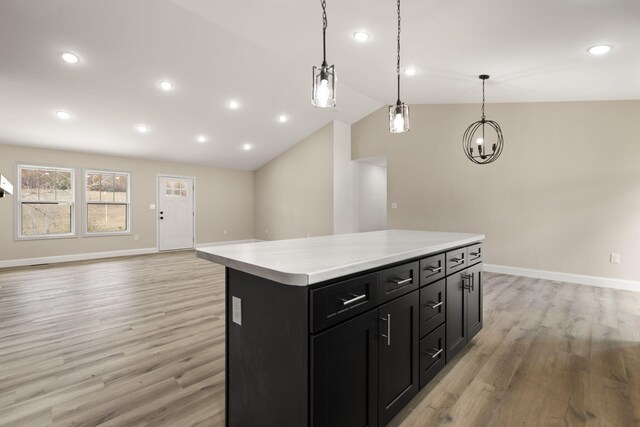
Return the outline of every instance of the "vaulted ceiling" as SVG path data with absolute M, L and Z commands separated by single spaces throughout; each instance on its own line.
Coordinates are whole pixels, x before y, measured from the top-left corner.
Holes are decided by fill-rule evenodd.
M 310 104 L 311 66 L 321 62 L 321 9 L 319 0 L 0 0 L 0 143 L 25 145 L 193 163 L 250 170 L 260 166 L 333 119 L 351 123 L 395 100 L 395 0 L 328 0 L 328 59 L 338 71 L 338 109 L 316 109 Z M 488 102 L 511 102 L 640 99 L 640 2 L 636 0 L 402 0 L 402 66 L 416 68 L 415 76 L 403 76 L 403 100 L 408 103 L 477 103 L 481 97 L 477 74 L 489 73 Z M 587 48 L 600 44 L 612 45 L 612 52 L 599 56 L 589 55 Z M 66 50 L 79 56 L 78 64 L 64 63 L 59 55 Z M 371 36 L 365 43 L 354 40 L 353 32 L 364 30 Z M 157 86 L 163 79 L 173 83 L 173 89 L 165 92 Z M 54 112 L 67 110 L 72 118 L 61 121 Z M 141 134 L 134 128 L 144 122 L 151 131 Z M 235 111 L 227 106 L 231 99 L 241 104 Z M 208 138 L 203 144 L 195 140 L 200 134 Z M 289 119 L 283 124 L 276 119 L 283 114 Z

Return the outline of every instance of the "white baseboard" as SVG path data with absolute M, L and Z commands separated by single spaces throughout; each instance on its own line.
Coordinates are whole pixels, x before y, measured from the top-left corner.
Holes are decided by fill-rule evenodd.
M 484 270 L 489 272 L 514 275 L 542 279 L 580 284 L 594 286 L 624 290 L 640 292 L 640 281 L 636 281 L 603 277 L 556 272 L 507 266 L 488 264 L 484 264 Z
M 126 256 L 138 255 L 154 253 L 158 252 L 157 248 L 143 248 L 139 249 L 134 249 L 114 251 L 97 252 L 91 253 L 85 253 L 66 255 L 17 259 L 0 261 L 0 268 L 27 266 L 75 261 L 108 258 Z
M 195 245 L 195 249 L 200 248 L 212 246 L 216 246 L 229 245 L 235 244 L 250 243 L 259 242 L 263 240 L 253 239 L 246 239 L 244 240 L 222 241 L 217 242 L 205 243 L 199 243 Z

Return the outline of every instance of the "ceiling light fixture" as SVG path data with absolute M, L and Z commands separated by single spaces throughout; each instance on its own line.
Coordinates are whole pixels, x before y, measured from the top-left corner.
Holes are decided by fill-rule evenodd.
M 139 124 L 134 128 L 140 133 L 148 133 L 150 130 L 149 126 L 144 124 Z
M 231 109 L 238 109 L 240 106 L 239 102 L 235 100 L 232 100 L 228 102 L 228 107 Z
M 169 91 L 173 89 L 174 87 L 173 83 L 169 81 L 164 80 L 159 82 L 159 86 L 162 90 L 167 91 Z
M 482 113 L 481 120 L 473 123 L 465 130 L 463 137 L 463 148 L 469 160 L 477 164 L 486 164 L 491 163 L 499 157 L 503 149 L 504 140 L 501 129 L 497 122 L 491 120 L 487 120 L 485 114 L 485 81 L 491 76 L 484 74 L 479 76 L 482 81 L 482 91 L 483 95 L 482 104 Z M 491 143 L 491 153 L 487 153 L 487 136 L 485 133 L 485 127 L 488 127 L 491 133 L 495 134 L 495 142 Z M 482 132 L 481 136 L 476 137 L 475 134 L 480 128 Z M 474 144 L 477 148 L 478 154 L 474 154 Z
M 247 143 L 245 143 L 242 148 L 246 151 L 248 151 L 252 149 L 252 145 Z
M 588 50 L 589 53 L 593 55 L 602 55 L 607 53 L 611 51 L 612 47 L 608 45 L 595 45 L 597 46 L 590 47 Z
M 62 120 L 67 120 L 71 118 L 71 114 L 69 112 L 65 111 L 56 111 L 56 114 L 55 112 L 56 117 Z
M 405 75 L 410 76 L 414 76 L 416 73 L 416 69 L 414 68 L 408 67 L 404 69 L 404 71 Z
M 79 61 L 79 57 L 76 55 L 72 53 L 68 52 L 63 52 L 60 54 L 60 58 L 67 63 L 72 64 L 77 64 Z
M 207 142 L 208 138 L 204 135 L 200 135 L 196 137 L 196 141 L 199 143 L 203 143 Z
M 278 121 L 281 123 L 287 122 L 288 121 L 288 117 L 287 116 L 283 114 L 284 115 L 279 115 L 278 117 Z
M 312 73 L 312 103 L 315 107 L 328 108 L 336 106 L 336 77 L 334 65 L 328 66 L 326 59 L 326 31 L 327 27 L 326 0 L 321 0 L 323 24 L 323 61 L 320 67 L 313 66 Z
M 409 107 L 400 101 L 400 43 L 401 25 L 400 4 L 400 0 L 397 0 L 397 21 L 398 27 L 397 36 L 397 63 L 396 67 L 397 79 L 397 91 L 398 95 L 396 104 L 389 106 L 389 128 L 391 133 L 400 133 L 409 131 Z
M 364 42 L 368 40 L 369 38 L 369 34 L 363 31 L 358 31 L 354 33 L 353 36 L 356 40 L 360 42 Z

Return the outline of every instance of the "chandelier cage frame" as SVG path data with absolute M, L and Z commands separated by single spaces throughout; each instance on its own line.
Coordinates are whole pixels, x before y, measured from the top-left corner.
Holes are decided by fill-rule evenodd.
M 466 129 L 463 135 L 463 149 L 468 159 L 477 164 L 489 164 L 495 161 L 501 155 L 504 145 L 504 138 L 500 125 L 495 121 L 486 119 L 485 112 L 485 81 L 491 77 L 485 74 L 478 76 L 482 81 L 482 89 L 483 93 L 482 106 L 482 116 L 480 120 L 473 123 Z M 493 130 L 496 136 L 495 142 L 491 143 L 491 153 L 486 153 L 487 142 L 485 138 L 487 127 Z M 476 138 L 476 134 L 480 129 L 482 132 L 481 138 Z M 477 150 L 477 155 L 474 151 L 474 145 Z

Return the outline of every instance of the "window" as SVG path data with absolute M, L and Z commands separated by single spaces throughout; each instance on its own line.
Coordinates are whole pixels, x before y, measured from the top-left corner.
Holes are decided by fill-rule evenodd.
M 85 171 L 84 175 L 85 189 L 85 201 L 86 235 L 117 234 L 130 233 L 130 177 L 129 173 L 100 171 Z
M 74 219 L 75 209 L 74 170 L 65 168 L 18 165 L 18 195 L 16 199 L 18 204 L 17 225 L 17 238 L 22 239 L 61 237 L 70 237 L 75 236 L 75 223 Z
M 165 187 L 165 195 L 170 196 L 175 196 L 183 198 L 186 198 L 188 194 L 187 191 L 187 183 L 180 181 L 167 181 Z

